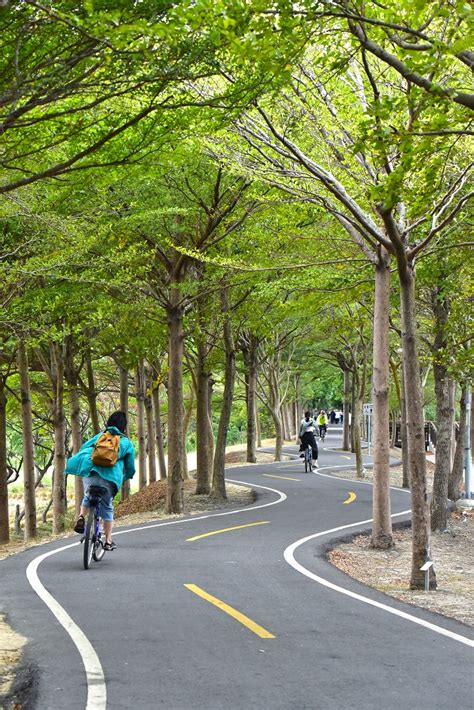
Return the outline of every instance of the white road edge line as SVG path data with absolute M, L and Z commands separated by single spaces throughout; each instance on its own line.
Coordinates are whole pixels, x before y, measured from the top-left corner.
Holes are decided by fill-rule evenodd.
M 38 568 L 42 561 L 51 556 L 79 545 L 79 543 L 72 543 L 40 555 L 32 560 L 26 570 L 26 576 L 33 590 L 49 609 L 70 636 L 80 655 L 84 666 L 87 684 L 87 702 L 85 710 L 106 710 L 106 684 L 103 669 L 96 651 L 89 640 L 80 628 L 40 581 L 38 574 Z M 273 488 L 225 478 L 227 482 L 256 487 L 278 494 L 279 498 L 272 502 L 237 510 L 205 515 L 186 519 L 181 519 L 124 530 L 114 530 L 114 536 L 146 529 L 195 521 L 215 517 L 253 511 L 280 503 L 287 499 L 286 494 Z
M 437 633 L 474 648 L 474 641 L 468 638 L 450 631 L 434 624 L 385 604 L 381 603 L 339 586 L 315 574 L 296 561 L 294 553 L 297 548 L 309 541 L 325 535 L 342 531 L 349 528 L 372 523 L 372 518 L 355 523 L 334 528 L 321 532 L 307 536 L 296 541 L 286 548 L 284 552 L 284 557 L 287 563 L 297 571 L 314 581 L 328 588 L 367 604 L 426 628 Z M 392 515 L 391 517 L 396 517 L 408 514 L 411 510 L 407 510 Z
M 100 661 L 94 648 L 83 632 L 71 618 L 65 610 L 46 589 L 41 582 L 37 574 L 37 568 L 43 560 L 66 549 L 76 546 L 80 543 L 73 543 L 41 555 L 33 560 L 27 567 L 26 575 L 30 584 L 35 592 L 50 610 L 69 635 L 80 653 L 86 674 L 87 686 L 87 699 L 86 710 L 106 710 L 106 687 L 104 673 Z

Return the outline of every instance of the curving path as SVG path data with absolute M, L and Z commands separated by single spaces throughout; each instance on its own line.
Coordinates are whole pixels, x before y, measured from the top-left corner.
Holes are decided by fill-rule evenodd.
M 27 706 L 45 710 L 104 710 L 200 709 L 213 710 L 341 709 L 373 710 L 472 708 L 472 691 L 469 685 L 474 633 L 471 628 L 432 613 L 399 603 L 354 581 L 327 563 L 323 549 L 331 539 L 367 527 L 371 516 L 371 485 L 331 477 L 330 468 L 350 466 L 347 454 L 337 451 L 339 433 L 333 428 L 325 442 L 317 474 L 306 474 L 293 446 L 286 451 L 296 456 L 292 461 L 232 468 L 228 478 L 251 485 L 258 493 L 256 504 L 247 508 L 117 530 L 118 549 L 86 573 L 81 566 L 81 548 L 71 539 L 37 548 L 0 562 L 2 608 L 15 628 L 30 639 L 26 658 L 36 677 L 36 700 Z M 406 519 L 410 498 L 404 490 L 392 490 L 392 513 Z

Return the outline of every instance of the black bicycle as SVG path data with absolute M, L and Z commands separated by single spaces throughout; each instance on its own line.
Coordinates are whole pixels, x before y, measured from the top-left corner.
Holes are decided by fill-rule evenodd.
M 324 441 L 325 438 L 327 433 L 327 429 L 326 425 L 321 425 L 319 428 L 319 434 L 321 441 Z
M 92 559 L 97 562 L 101 561 L 105 554 L 105 535 L 101 528 L 100 507 L 101 497 L 107 495 L 107 490 L 104 486 L 96 485 L 92 485 L 89 490 L 88 494 L 90 502 L 90 507 L 88 517 L 86 523 L 84 535 L 80 541 L 84 543 L 83 554 L 83 561 L 84 569 L 88 569 L 91 563 Z

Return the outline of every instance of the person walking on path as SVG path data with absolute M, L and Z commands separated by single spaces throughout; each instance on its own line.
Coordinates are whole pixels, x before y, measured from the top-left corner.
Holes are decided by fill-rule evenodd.
M 316 427 L 314 420 L 311 416 L 309 411 L 306 411 L 300 425 L 299 434 L 301 441 L 300 451 L 304 451 L 310 445 L 312 449 L 313 459 L 313 468 L 318 468 L 318 446 L 314 434 Z M 301 454 L 302 458 L 305 454 Z
M 113 550 L 117 546 L 112 540 L 113 514 L 113 499 L 125 480 L 133 478 L 135 471 L 135 451 L 132 443 L 125 434 L 127 425 L 126 415 L 120 411 L 116 411 L 108 418 L 104 432 L 101 432 L 83 444 L 80 450 L 67 461 L 65 473 L 84 477 L 84 497 L 81 504 L 80 514 L 74 526 L 74 530 L 80 534 L 84 534 L 86 516 L 90 507 L 90 501 L 88 493 L 92 485 L 99 485 L 106 488 L 107 494 L 102 496 L 100 506 L 101 516 L 104 522 L 104 529 L 106 541 L 104 546 L 106 550 Z M 106 447 L 111 446 L 101 463 L 95 463 L 93 459 L 99 460 L 96 454 L 98 450 L 97 443 L 104 440 L 104 434 L 107 441 Z

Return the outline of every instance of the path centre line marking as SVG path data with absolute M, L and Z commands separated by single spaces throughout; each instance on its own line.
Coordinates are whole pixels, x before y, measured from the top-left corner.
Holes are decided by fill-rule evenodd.
M 72 543 L 43 554 L 33 559 L 28 566 L 26 572 L 27 579 L 35 592 L 61 624 L 73 641 L 80 653 L 86 674 L 87 686 L 87 701 L 86 710 L 106 710 L 106 686 L 103 670 L 95 650 L 89 640 L 64 609 L 46 589 L 39 579 L 37 571 L 39 566 L 44 559 L 68 549 L 79 545 L 79 543 Z M 277 500 L 267 503 L 247 508 L 219 513 L 213 513 L 192 518 L 180 519 L 124 530 L 115 530 L 113 536 L 158 527 L 196 521 L 213 517 L 218 517 L 256 510 L 278 504 L 287 499 L 286 494 L 279 490 L 257 484 L 226 478 L 226 481 L 240 485 L 256 487 L 276 493 L 279 497 Z
M 344 502 L 343 500 L 343 504 L 351 504 L 357 497 L 356 493 L 352 491 L 349 491 L 349 496 Z
M 286 548 L 284 552 L 284 557 L 288 564 L 297 571 L 311 579 L 328 588 L 394 615 L 412 622 L 471 647 L 474 647 L 474 641 L 459 634 L 455 633 L 403 611 L 366 597 L 339 586 L 315 574 L 296 561 L 294 554 L 296 549 L 305 543 L 316 538 L 344 530 L 349 528 L 372 523 L 372 518 L 355 523 L 341 526 L 307 536 L 296 541 Z M 391 517 L 397 517 L 411 513 L 410 509 L 392 515 Z
M 186 541 L 194 541 L 202 538 L 211 536 L 222 533 L 250 527 L 255 526 L 262 525 L 271 523 L 269 521 L 264 521 L 260 522 L 256 522 L 232 527 L 213 531 L 202 534 L 186 539 Z
M 278 475 L 266 474 L 262 474 L 262 476 L 270 477 L 280 479 L 296 481 L 300 481 L 302 479 L 291 478 L 283 476 Z
M 274 639 L 275 636 L 248 617 L 219 599 L 209 594 L 195 584 L 184 584 L 185 587 L 207 601 L 211 603 L 241 623 L 261 638 Z
M 106 710 L 106 687 L 104 673 L 100 661 L 94 648 L 83 632 L 75 623 L 64 609 L 46 589 L 39 579 L 37 572 L 39 564 L 45 559 L 66 549 L 78 546 L 80 543 L 72 543 L 36 557 L 27 567 L 26 575 L 30 584 L 36 593 L 50 610 L 72 639 L 82 659 L 86 675 L 87 685 L 87 699 L 86 710 Z

